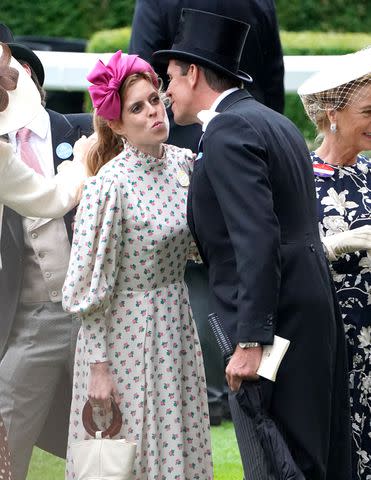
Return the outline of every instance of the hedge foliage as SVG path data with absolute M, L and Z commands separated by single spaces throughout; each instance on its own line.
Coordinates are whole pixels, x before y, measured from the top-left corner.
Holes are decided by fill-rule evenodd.
M 349 32 L 371 32 L 370 0 L 364 0 L 276 0 L 276 5 L 280 27 L 285 30 L 293 31 L 314 30 L 326 32 L 330 31 Z
M 129 45 L 131 33 L 131 27 L 126 27 L 117 29 L 109 30 L 105 30 L 97 32 L 93 35 L 87 45 L 87 52 L 96 52 L 100 53 L 109 52 L 114 52 L 121 49 L 123 52 L 127 52 Z
M 363 48 L 371 44 L 371 33 L 338 33 L 332 32 L 328 33 L 311 31 L 291 32 L 281 30 L 280 35 L 284 53 L 286 55 L 336 55 L 350 53 Z M 120 49 L 127 51 L 130 39 L 131 31 L 130 27 L 127 27 L 118 29 L 98 31 L 93 35 L 88 43 L 87 50 L 90 52 L 112 52 Z
M 371 33 L 343 33 L 310 31 L 294 32 L 280 30 L 280 35 L 284 53 L 286 55 L 337 55 L 350 53 L 361 49 L 371 44 Z
M 131 25 L 134 10 L 135 0 L 46 0 L 30 2 L 30 0 L 1 0 L 1 11 L 0 22 L 6 23 L 12 30 L 15 35 L 29 35 L 48 36 L 89 39 L 96 31 L 121 27 Z
M 136 0 L 47 0 L 30 2 L 30 0 L 1 0 L 1 16 L 0 21 L 9 25 L 16 35 L 29 35 L 62 36 L 70 38 L 82 38 L 89 39 L 96 31 L 123 27 L 131 25 Z M 285 30 L 296 31 L 308 30 L 350 32 L 371 32 L 371 20 L 369 0 L 276 0 L 277 11 L 280 27 Z M 156 0 L 153 7 L 156 8 Z

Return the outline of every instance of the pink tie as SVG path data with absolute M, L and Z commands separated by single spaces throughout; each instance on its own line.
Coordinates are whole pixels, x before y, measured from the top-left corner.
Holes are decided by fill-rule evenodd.
M 42 172 L 41 166 L 37 157 L 35 153 L 30 144 L 31 130 L 25 127 L 17 131 L 17 137 L 20 143 L 20 147 L 21 159 L 30 167 L 35 170 L 38 174 L 44 175 L 43 170 Z

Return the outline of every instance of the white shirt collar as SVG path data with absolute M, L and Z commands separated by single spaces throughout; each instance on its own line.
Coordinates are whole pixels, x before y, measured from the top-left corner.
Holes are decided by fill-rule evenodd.
M 217 97 L 208 110 L 201 110 L 197 115 L 202 124 L 202 130 L 204 133 L 209 123 L 213 118 L 219 114 L 219 112 L 216 112 L 216 109 L 221 102 L 222 100 L 235 91 L 239 90 L 239 88 L 235 87 L 224 91 Z
M 47 136 L 48 131 L 50 122 L 49 116 L 45 108 L 42 108 L 34 119 L 29 123 L 25 126 L 28 128 L 36 135 L 42 139 L 45 140 Z M 10 139 L 14 141 L 17 131 L 9 132 Z

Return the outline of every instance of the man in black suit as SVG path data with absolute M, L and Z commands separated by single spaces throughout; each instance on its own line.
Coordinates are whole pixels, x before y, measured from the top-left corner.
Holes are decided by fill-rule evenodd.
M 154 53 L 154 60 L 168 63 L 169 84 L 167 94 L 171 99 L 175 122 L 184 125 L 197 121 L 203 124 L 204 134 L 191 181 L 188 200 L 189 224 L 209 273 L 212 311 L 217 313 L 235 348 L 226 370 L 227 380 L 231 391 L 230 403 L 246 479 L 263 480 L 271 478 L 249 417 L 242 415 L 235 394 L 243 381 L 259 381 L 270 415 L 280 428 L 294 458 L 307 480 L 349 480 L 350 474 L 349 396 L 348 392 L 344 332 L 318 231 L 314 182 L 312 168 L 306 144 L 297 128 L 286 118 L 256 101 L 242 86 L 242 82 L 251 82 L 250 76 L 239 69 L 241 51 L 247 35 L 248 25 L 230 18 L 184 8 L 172 49 Z M 291 344 L 281 364 L 275 383 L 260 379 L 257 374 L 262 354 L 262 346 L 272 344 L 275 334 L 290 340 Z
M 241 68 L 249 71 L 253 79 L 253 84 L 248 88 L 253 97 L 282 114 L 284 106 L 284 72 L 282 51 L 274 0 L 268 0 L 136 0 L 129 53 L 135 53 L 150 62 L 153 51 L 170 48 L 175 36 L 182 7 L 194 8 L 242 20 L 251 24 L 249 39 L 244 48 L 241 59 Z M 201 264 L 189 261 L 187 265 L 185 278 L 189 289 L 191 303 L 199 333 L 204 359 L 207 382 L 210 417 L 212 424 L 216 425 L 220 423 L 223 411 L 222 403 L 224 380 L 224 370 L 219 351 L 207 323 L 208 303 L 208 281 L 206 268 Z M 175 124 L 171 111 L 169 109 L 170 131 L 168 143 L 196 151 L 201 133 L 200 124 L 181 126 Z M 166 68 L 161 65 L 155 65 L 156 70 L 167 84 Z M 227 402 L 223 402 L 225 411 Z
M 63 311 L 61 303 L 61 290 L 68 265 L 72 228 L 73 211 L 61 219 L 34 219 L 22 217 L 9 208 L 5 208 L 2 227 L 1 252 L 3 263 L 0 273 L 0 409 L 8 435 L 14 479 L 22 480 L 26 479 L 28 466 L 34 444 L 65 458 L 69 419 L 72 385 L 71 377 L 76 337 L 79 326 L 79 322 Z M 82 135 L 91 133 L 91 116 L 84 114 L 62 115 L 56 112 L 42 109 L 39 115 L 28 125 L 29 143 L 38 159 L 40 169 L 45 176 L 53 176 L 59 164 L 73 157 L 72 146 Z M 29 73 L 43 96 L 44 68 L 35 53 L 23 45 L 12 42 L 11 32 L 3 24 L 0 29 L 0 40 L 6 40 L 13 55 Z M 21 131 L 9 133 L 9 140 L 18 155 L 22 155 Z

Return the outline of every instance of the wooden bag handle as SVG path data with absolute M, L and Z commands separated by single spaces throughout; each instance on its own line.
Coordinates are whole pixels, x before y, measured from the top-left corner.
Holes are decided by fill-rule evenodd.
M 102 432 L 102 439 L 107 437 L 112 438 L 120 432 L 122 425 L 122 415 L 120 409 L 112 397 L 111 400 L 111 404 L 113 416 L 112 417 L 112 423 L 106 430 Z M 87 432 L 88 433 L 95 438 L 95 434 L 99 430 L 96 424 L 93 419 L 93 409 L 91 404 L 89 400 L 85 403 L 82 414 L 82 419 L 84 427 Z

